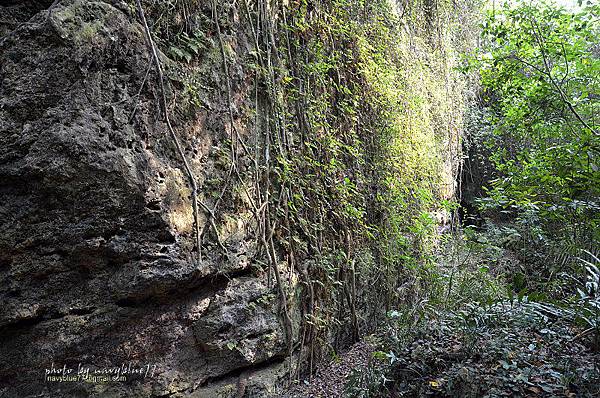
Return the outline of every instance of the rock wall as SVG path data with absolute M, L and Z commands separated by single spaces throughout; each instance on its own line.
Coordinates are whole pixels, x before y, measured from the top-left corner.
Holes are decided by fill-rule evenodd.
M 157 89 L 153 74 L 146 76 L 150 63 L 148 46 L 131 7 L 122 1 L 63 1 L 49 14 L 37 3 L 2 5 L 2 14 L 21 24 L 0 41 L 0 224 L 0 329 L 0 397 L 47 396 L 177 396 L 197 391 L 197 396 L 209 396 L 201 392 L 204 387 L 230 377 L 235 386 L 240 372 L 247 368 L 278 368 L 286 351 L 274 299 L 265 279 L 251 273 L 248 255 L 254 248 L 240 220 L 227 228 L 227 256 L 212 250 L 217 246 L 207 242 L 202 263 L 194 261 L 190 191 L 181 165 L 156 106 Z M 218 178 L 221 171 L 208 153 L 215 140 L 222 139 L 221 103 L 214 103 L 215 111 L 201 111 L 178 118 L 178 130 L 194 170 L 204 178 Z M 87 367 L 99 369 L 124 365 L 151 366 L 154 374 L 145 378 L 133 376 L 125 383 L 45 382 L 45 369 Z
M 144 2 L 153 31 L 159 36 L 180 34 L 188 23 L 205 32 L 199 40 L 184 39 L 195 60 L 177 63 L 175 56 L 187 57 L 181 50 L 162 47 L 161 59 L 167 75 L 167 94 L 170 118 L 200 187 L 198 200 L 217 215 L 200 208 L 201 248 L 194 246 L 194 217 L 190 184 L 159 105 L 161 96 L 147 41 L 133 2 L 114 0 L 62 0 L 48 12 L 51 1 L 0 1 L 0 294 L 0 397 L 249 397 L 273 395 L 277 385 L 307 357 L 299 345 L 314 344 L 324 346 L 360 320 L 347 315 L 336 331 L 324 328 L 319 337 L 303 330 L 301 319 L 306 319 L 308 290 L 313 309 L 318 302 L 308 280 L 331 277 L 315 271 L 309 278 L 310 265 L 319 249 L 309 249 L 300 266 L 285 251 L 284 242 L 265 254 L 253 215 L 251 157 L 231 141 L 246 140 L 251 150 L 265 145 L 252 133 L 270 127 L 251 110 L 268 108 L 267 102 L 252 94 L 256 88 L 251 70 L 243 66 L 256 50 L 241 4 L 225 4 L 220 9 L 225 15 L 218 29 L 211 25 L 215 11 L 208 2 Z M 375 299 L 369 303 L 372 287 L 366 278 L 364 287 L 340 291 L 339 311 L 356 313 L 357 295 L 366 307 L 364 314 L 382 311 Z M 274 258 L 287 295 L 288 330 L 274 272 L 265 259 Z M 349 244 L 350 232 L 331 228 L 330 236 Z M 334 270 L 339 279 L 350 280 L 355 268 Z M 280 243 L 288 239 L 271 230 Z M 238 173 L 232 172 L 232 158 L 236 159 Z M 87 369 L 94 378 L 83 380 Z M 185 14 L 183 22 L 171 16 Z M 211 44 L 197 48 L 202 39 Z M 223 56 L 229 63 L 223 72 Z M 450 158 L 450 170 L 457 168 Z

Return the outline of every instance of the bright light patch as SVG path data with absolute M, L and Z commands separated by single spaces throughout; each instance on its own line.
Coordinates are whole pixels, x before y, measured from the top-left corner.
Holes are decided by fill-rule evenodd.
M 579 8 L 578 0 L 545 0 L 548 4 L 553 2 L 558 5 L 562 6 L 568 9 L 575 9 Z M 537 0 L 508 0 L 512 5 L 526 4 L 535 3 Z M 503 0 L 489 0 L 490 3 L 502 4 Z M 589 0 L 583 0 L 584 4 Z

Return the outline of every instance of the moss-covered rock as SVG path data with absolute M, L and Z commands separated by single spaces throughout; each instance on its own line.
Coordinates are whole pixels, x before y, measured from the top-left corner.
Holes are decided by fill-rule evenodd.
M 32 1 L 27 6 L 1 5 L 0 15 L 9 15 L 16 24 L 1 24 L 6 35 L 0 40 L 0 191 L 0 355 L 7 365 L 0 368 L 0 396 L 212 396 L 259 396 L 279 382 L 285 374 L 314 364 L 325 350 L 335 349 L 372 327 L 389 306 L 403 298 L 398 291 L 408 268 L 424 264 L 434 228 L 429 215 L 439 199 L 452 196 L 464 92 L 453 69 L 457 62 L 455 40 L 439 19 L 453 20 L 454 6 L 444 3 L 435 11 L 418 1 L 405 3 L 406 10 L 386 1 L 365 2 L 350 0 L 311 2 L 221 4 L 201 1 L 143 1 L 164 70 L 168 111 L 177 138 L 199 188 L 200 248 L 195 247 L 194 218 L 189 177 L 167 127 L 160 104 L 162 95 L 143 28 L 138 22 L 135 2 L 63 0 L 47 13 L 47 3 Z M 45 370 L 55 367 L 105 369 L 130 364 L 150 370 L 112 383 L 45 381 Z

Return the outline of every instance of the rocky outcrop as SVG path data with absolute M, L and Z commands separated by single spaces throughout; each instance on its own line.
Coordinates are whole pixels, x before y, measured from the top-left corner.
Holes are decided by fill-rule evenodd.
M 425 258 L 432 221 L 427 216 L 437 199 L 451 197 L 458 162 L 463 86 L 456 74 L 458 33 L 449 34 L 444 22 L 465 11 L 456 3 L 439 5 L 444 18 L 432 18 L 439 11 L 432 1 L 376 2 L 349 1 L 347 9 L 337 1 L 301 2 L 242 1 L 236 2 L 142 0 L 163 68 L 166 91 L 164 98 L 135 0 L 11 0 L 0 4 L 0 397 L 261 397 L 276 393 L 280 381 L 298 375 L 304 365 L 311 370 L 324 356 L 372 329 L 404 296 L 406 270 Z M 196 240 L 192 180 L 197 183 L 199 247 Z M 174 134 L 170 134 L 161 102 L 165 98 Z
M 281 375 L 285 346 L 274 289 L 252 270 L 249 258 L 256 246 L 245 231 L 244 218 L 234 218 L 220 231 L 227 251 L 222 252 L 206 230 L 202 262 L 195 262 L 196 250 L 192 243 L 192 209 L 187 179 L 156 104 L 157 91 L 143 30 L 135 20 L 134 9 L 123 1 L 62 1 L 49 13 L 44 10 L 52 2 L 3 2 L 0 10 L 11 22 L 2 26 L 0 44 L 0 358 L 0 397 L 68 397 L 82 396 L 115 397 L 184 396 L 198 390 L 203 398 L 214 385 L 237 386 L 240 373 L 255 369 L 264 388 L 267 373 L 272 385 Z M 227 174 L 208 150 L 219 145 L 223 134 L 220 114 L 226 106 L 214 101 L 211 109 L 175 116 L 178 133 L 192 166 L 205 187 L 202 199 L 211 204 L 210 183 L 219 188 L 219 178 Z M 117 367 L 126 378 L 115 382 L 56 381 L 58 376 L 74 376 L 78 369 L 103 370 Z M 243 390 L 252 391 L 252 375 Z M 205 67 L 218 70 L 219 64 Z M 200 215 L 203 226 L 207 217 Z

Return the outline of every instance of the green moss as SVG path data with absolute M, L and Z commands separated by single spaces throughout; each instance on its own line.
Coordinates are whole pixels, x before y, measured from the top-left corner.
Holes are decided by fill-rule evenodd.
M 95 21 L 91 23 L 84 23 L 81 28 L 76 34 L 75 40 L 82 42 L 89 42 L 93 40 L 94 36 L 98 33 L 102 26 L 102 21 Z
M 295 191 L 289 206 L 304 236 L 326 238 L 313 240 L 312 245 L 325 245 L 311 273 L 324 285 L 320 291 L 323 300 L 336 301 L 335 294 L 347 281 L 336 285 L 339 273 L 357 261 L 358 253 L 370 253 L 372 259 L 357 268 L 359 283 L 377 291 L 378 297 L 368 296 L 367 308 L 375 302 L 391 308 L 402 298 L 396 289 L 403 278 L 430 278 L 431 283 L 438 283 L 430 266 L 436 238 L 436 223 L 431 214 L 454 195 L 454 182 L 460 156 L 459 143 L 463 112 L 466 105 L 464 77 L 456 71 L 465 42 L 449 32 L 457 23 L 454 6 L 440 2 L 433 16 L 428 16 L 421 1 L 408 2 L 406 14 L 390 1 L 334 0 L 320 3 L 312 13 L 305 4 L 291 9 L 288 17 L 290 50 L 295 57 L 287 61 L 282 79 L 291 82 L 284 86 L 279 100 L 288 117 L 307 121 L 305 128 L 292 131 L 305 139 L 293 151 L 294 156 L 281 156 L 278 167 L 279 183 L 291 185 Z M 334 323 L 335 315 L 324 309 L 314 322 Z M 438 291 L 430 286 L 431 295 Z

